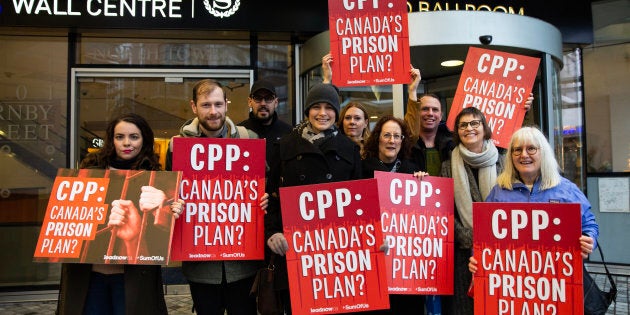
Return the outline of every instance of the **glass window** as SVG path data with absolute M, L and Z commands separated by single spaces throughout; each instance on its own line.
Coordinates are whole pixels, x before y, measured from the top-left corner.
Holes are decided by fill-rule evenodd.
M 102 68 L 96 69 L 88 68 L 86 69 L 77 69 L 76 103 L 75 108 L 78 108 L 78 157 L 72 162 L 77 164 L 89 151 L 100 147 L 105 136 L 106 127 L 111 119 L 121 114 L 131 112 L 138 114 L 147 119 L 156 137 L 156 150 L 160 155 L 160 162 L 164 167 L 167 145 L 171 137 L 177 135 L 184 122 L 195 116 L 189 102 L 192 96 L 192 87 L 201 78 L 214 78 L 224 86 L 228 100 L 228 116 L 235 124 L 247 118 L 247 97 L 249 93 L 250 70 L 226 73 L 219 70 L 188 70 L 128 69 L 121 71 Z
M 606 176 L 612 173 L 621 173 L 616 175 L 628 176 L 630 169 L 630 125 L 627 120 L 630 115 L 629 101 L 630 97 L 630 77 L 629 73 L 630 63 L 629 55 L 630 49 L 630 19 L 630 6 L 628 0 L 613 0 L 609 1 L 593 1 L 592 6 L 594 43 L 582 49 L 582 57 L 584 73 L 584 88 L 586 131 L 586 169 L 588 173 Z
M 10 253 L 11 259 L 0 260 L 0 286 L 9 286 L 17 284 L 58 284 L 59 264 L 37 264 L 32 262 L 34 251 L 51 188 L 58 168 L 66 167 L 67 137 L 67 37 L 0 36 L 0 108 L 0 179 L 0 225 L 0 247 L 4 253 Z
M 250 46 L 248 40 L 234 41 L 228 42 L 220 40 L 148 39 L 118 38 L 101 38 L 83 37 L 79 48 L 79 64 L 134 65 L 158 65 L 181 66 L 237 66 L 250 65 Z
M 564 53 L 563 60 L 564 66 L 560 72 L 560 84 L 561 102 L 562 106 L 560 110 L 561 118 L 561 127 L 556 130 L 557 135 L 556 142 L 557 146 L 560 150 L 557 154 L 557 158 L 561 168 L 564 171 L 563 176 L 570 180 L 583 189 L 585 189 L 585 176 L 582 165 L 583 156 L 584 128 L 584 121 L 582 113 L 584 109 L 582 80 L 581 53 L 579 49 L 575 49 Z
M 294 90 L 293 85 L 294 80 L 293 69 L 291 60 L 292 52 L 292 46 L 286 44 L 266 42 L 259 42 L 258 49 L 258 79 L 264 78 L 269 80 L 274 83 L 278 99 L 278 106 L 276 110 L 279 118 L 289 124 L 294 124 L 293 117 L 294 104 L 295 104 L 292 91 Z
M 630 77 L 628 73 L 628 53 L 630 49 L 629 43 L 614 45 L 588 48 L 583 50 L 585 95 L 586 134 L 587 140 L 587 171 L 593 173 L 630 172 L 630 125 L 627 120 L 630 115 L 630 107 L 628 103 L 630 96 Z

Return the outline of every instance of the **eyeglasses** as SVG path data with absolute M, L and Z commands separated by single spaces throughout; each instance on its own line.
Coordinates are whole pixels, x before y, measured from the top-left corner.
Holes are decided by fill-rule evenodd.
M 388 141 L 392 139 L 392 137 L 394 141 L 401 141 L 405 138 L 403 137 L 405 136 L 398 134 L 385 133 L 380 136 L 385 140 L 389 140 Z
M 481 120 L 473 120 L 469 122 L 460 122 L 458 126 L 459 128 L 459 129 L 463 130 L 467 128 L 469 124 L 473 129 L 474 129 L 480 126 L 481 124 Z
M 528 155 L 533 155 L 537 153 L 538 149 L 538 147 L 532 146 L 527 146 L 529 147 L 524 148 Z M 512 148 L 512 155 L 514 156 L 518 156 L 522 155 L 523 151 L 523 148 L 521 147 L 514 147 L 516 148 Z
M 275 100 L 277 96 L 273 95 L 269 95 L 263 96 L 257 95 L 253 95 L 251 96 L 250 96 L 255 102 L 260 103 L 264 102 L 269 103 Z

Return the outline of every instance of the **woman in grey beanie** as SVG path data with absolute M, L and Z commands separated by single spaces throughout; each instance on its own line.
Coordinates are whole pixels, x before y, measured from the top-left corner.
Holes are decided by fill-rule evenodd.
M 362 175 L 361 166 L 360 150 L 358 145 L 338 130 L 335 123 L 339 116 L 340 102 L 338 90 L 333 84 L 319 84 L 310 89 L 306 99 L 304 113 L 306 117 L 292 132 L 282 138 L 274 145 L 266 189 L 270 197 L 265 218 L 265 233 L 267 254 L 279 256 L 274 258 L 276 274 L 275 281 L 275 287 L 283 302 L 286 314 L 291 314 L 291 308 L 285 256 L 288 246 L 283 230 L 281 211 L 297 211 L 293 209 L 280 209 L 279 191 L 280 187 L 316 184 L 360 179 Z
M 339 91 L 337 87 L 331 84 L 323 84 L 317 84 L 310 89 L 307 96 L 305 103 L 304 110 L 304 115 L 308 117 L 309 109 L 314 105 L 320 103 L 326 103 L 332 106 L 335 113 L 336 121 L 339 115 L 340 109 L 340 98 Z

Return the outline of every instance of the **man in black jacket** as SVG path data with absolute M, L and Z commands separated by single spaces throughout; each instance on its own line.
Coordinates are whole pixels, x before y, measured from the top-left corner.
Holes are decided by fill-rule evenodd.
M 423 170 L 434 176 L 439 176 L 441 169 L 441 162 L 450 158 L 450 151 L 455 147 L 452 137 L 452 133 L 448 129 L 442 119 L 442 108 L 438 96 L 431 94 L 427 94 L 423 95 L 418 99 L 416 91 L 421 79 L 420 72 L 418 69 L 411 69 L 411 75 L 412 81 L 408 86 L 408 99 L 407 110 L 405 116 L 405 121 L 409 124 L 413 134 L 418 139 L 412 150 L 412 157 L 414 162 Z
M 243 121 L 238 124 L 256 132 L 260 138 L 266 139 L 266 160 L 269 164 L 270 153 L 274 143 L 280 139 L 284 135 L 290 132 L 292 128 L 290 125 L 279 119 L 276 110 L 278 106 L 278 97 L 274 86 L 268 79 L 260 79 L 252 85 L 248 99 L 249 114 L 249 118 Z

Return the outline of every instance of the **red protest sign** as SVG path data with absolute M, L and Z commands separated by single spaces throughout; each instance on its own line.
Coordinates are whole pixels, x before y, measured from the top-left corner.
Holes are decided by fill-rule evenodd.
M 478 270 L 473 277 L 474 284 L 475 314 L 583 314 L 582 261 L 579 239 L 581 232 L 580 204 L 528 203 L 473 203 L 473 246 L 474 256 L 478 262 Z
M 335 78 L 334 83 L 338 86 L 354 86 L 404 84 L 409 82 L 410 56 L 407 9 L 406 2 L 402 1 L 356 1 L 328 0 L 330 39 L 330 48 L 334 61 L 331 65 Z
M 376 179 L 369 179 L 311 185 L 284 187 L 280 189 L 280 196 L 284 231 L 289 247 L 286 256 L 292 309 L 294 314 L 321 314 L 346 313 L 389 308 L 385 268 L 384 255 L 379 249 L 383 242 L 380 222 Z
M 55 179 L 34 255 L 34 261 L 43 262 L 59 262 L 127 264 L 168 264 L 171 238 L 174 221 L 170 208 L 170 203 L 175 200 L 181 174 L 177 172 L 130 170 L 74 169 L 59 169 L 58 175 Z M 123 225 L 108 226 L 111 210 L 115 207 L 125 211 L 126 220 Z
M 378 190 L 381 209 L 381 221 L 383 232 L 390 249 L 386 258 L 389 294 L 397 294 L 445 295 L 453 293 L 454 259 L 454 225 L 453 182 L 452 178 L 446 178 L 429 176 L 421 181 L 409 174 L 375 171 L 374 175 L 378 182 Z
M 452 130 L 457 131 L 454 125 L 456 116 L 463 109 L 469 107 L 476 107 L 483 113 L 492 131 L 492 138 L 496 146 L 506 148 L 512 135 L 522 124 L 526 113 L 524 105 L 531 91 L 538 69 L 540 59 L 532 57 L 473 47 L 470 47 L 468 53 L 448 117 L 447 126 Z
M 173 238 L 172 259 L 187 261 L 230 260 L 259 260 L 264 258 L 264 212 L 260 207 L 260 201 L 265 189 L 265 139 L 187 138 L 175 137 L 173 141 L 173 169 L 183 171 L 183 177 L 179 196 L 186 202 L 184 211 L 176 223 Z

